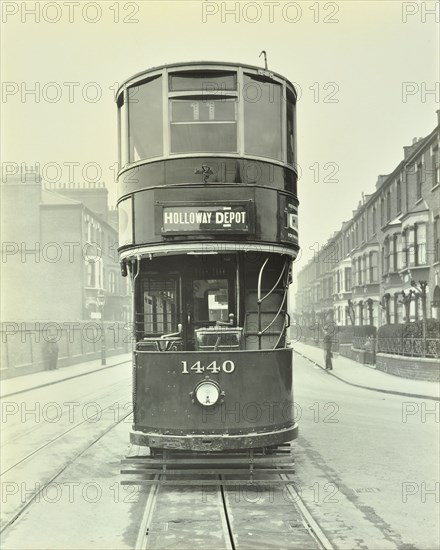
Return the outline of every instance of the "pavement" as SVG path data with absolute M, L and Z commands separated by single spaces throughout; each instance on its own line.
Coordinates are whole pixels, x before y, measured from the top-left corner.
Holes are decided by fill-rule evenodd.
M 408 379 L 400 377 L 377 370 L 374 366 L 368 365 L 364 365 L 335 353 L 334 352 L 332 361 L 333 367 L 333 371 L 326 371 L 329 375 L 337 378 L 350 385 L 384 393 L 427 399 L 440 400 L 440 384 L 436 382 L 424 381 Z M 313 364 L 325 370 L 324 353 L 323 349 L 310 345 L 298 342 L 296 342 L 291 344 L 295 352 L 309 360 Z
M 114 367 L 132 360 L 132 353 L 126 353 L 112 356 L 106 359 L 106 366 L 101 366 L 101 359 L 93 360 L 64 367 L 49 371 L 42 371 L 31 374 L 11 378 L 0 381 L 0 397 L 2 398 L 11 396 L 16 394 L 51 385 L 67 380 Z

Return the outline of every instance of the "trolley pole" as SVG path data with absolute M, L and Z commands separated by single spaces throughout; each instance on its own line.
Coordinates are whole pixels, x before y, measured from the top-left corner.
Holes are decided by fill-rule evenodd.
M 101 365 L 104 366 L 106 365 L 106 342 L 104 328 L 103 314 L 105 302 L 105 296 L 102 290 L 100 290 L 97 296 L 97 301 L 100 312 L 100 317 L 101 339 Z

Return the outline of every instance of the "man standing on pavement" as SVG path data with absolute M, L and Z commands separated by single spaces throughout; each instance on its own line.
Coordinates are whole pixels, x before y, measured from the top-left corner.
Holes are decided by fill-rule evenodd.
M 332 339 L 327 326 L 324 330 L 325 334 L 323 342 L 324 342 L 325 358 L 325 369 L 328 370 L 333 370 L 332 363 Z
M 59 348 L 55 334 L 50 334 L 45 340 L 43 347 L 43 357 L 45 364 L 46 370 L 57 370 L 57 362 L 58 358 Z

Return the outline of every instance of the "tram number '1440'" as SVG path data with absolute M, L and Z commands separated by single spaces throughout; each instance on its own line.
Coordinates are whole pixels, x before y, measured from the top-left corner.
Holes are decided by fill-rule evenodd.
M 200 374 L 204 373 L 205 371 L 210 372 L 215 374 L 223 372 L 228 374 L 234 372 L 235 368 L 234 362 L 230 360 L 226 360 L 219 366 L 216 361 L 211 362 L 210 364 L 206 366 L 202 365 L 200 361 L 195 362 L 193 365 L 189 366 L 186 360 L 181 361 L 182 367 L 182 374 L 190 374 L 190 371 Z

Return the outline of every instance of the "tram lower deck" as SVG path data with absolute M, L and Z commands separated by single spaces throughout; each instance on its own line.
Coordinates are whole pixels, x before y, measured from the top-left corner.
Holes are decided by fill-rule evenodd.
M 290 257 L 275 254 L 251 253 L 236 253 L 208 255 L 188 254 L 140 260 L 135 281 L 136 311 L 136 345 L 134 367 L 134 430 L 131 435 L 132 442 L 153 447 L 176 449 L 207 450 L 258 448 L 276 445 L 296 438 L 297 429 L 294 420 L 292 376 L 292 351 L 285 347 L 289 317 L 287 311 L 287 292 L 290 274 Z

